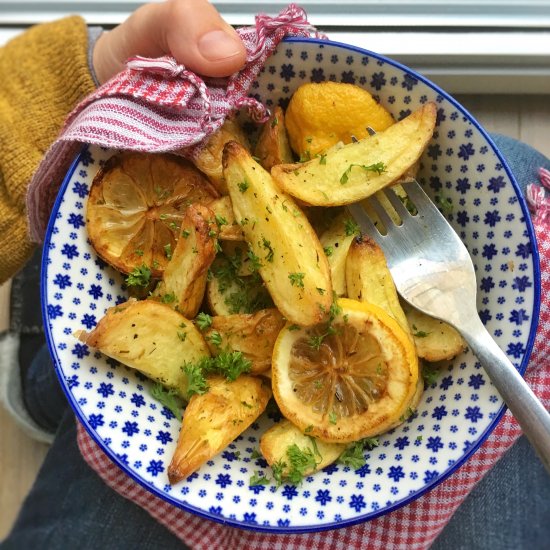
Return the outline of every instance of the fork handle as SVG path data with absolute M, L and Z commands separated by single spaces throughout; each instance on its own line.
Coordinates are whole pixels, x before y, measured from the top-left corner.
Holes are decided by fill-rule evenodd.
M 539 456 L 546 469 L 550 474 L 550 415 L 505 354 L 495 342 L 478 317 L 469 331 L 461 331 L 466 341 L 484 368 L 496 388 L 521 427 L 524 433 Z

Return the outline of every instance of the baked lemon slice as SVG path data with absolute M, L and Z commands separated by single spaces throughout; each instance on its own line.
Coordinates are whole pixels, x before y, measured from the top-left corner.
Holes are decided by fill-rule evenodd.
M 197 203 L 208 205 L 219 195 L 205 176 L 187 160 L 168 154 L 121 153 L 110 158 L 93 180 L 87 205 L 87 225 L 88 235 L 95 250 L 105 261 L 124 273 L 129 273 L 137 267 L 144 265 L 150 268 L 153 277 L 159 278 L 169 260 L 169 251 L 174 250 L 185 210 L 190 204 Z
M 281 332 L 275 344 L 272 363 L 272 384 L 274 396 L 283 415 L 305 433 L 327 442 L 350 442 L 382 433 L 406 418 L 412 390 L 417 384 L 418 372 L 413 344 L 399 324 L 380 308 L 371 304 L 343 298 L 336 302 L 330 323 L 304 328 L 287 325 Z

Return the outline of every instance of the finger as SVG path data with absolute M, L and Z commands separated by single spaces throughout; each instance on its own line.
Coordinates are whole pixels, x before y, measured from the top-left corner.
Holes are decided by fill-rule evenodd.
M 111 31 L 102 35 L 96 43 L 93 54 L 93 62 L 97 78 L 101 84 L 125 68 L 125 60 L 134 55 L 156 57 L 168 54 L 174 56 L 177 61 L 193 71 L 204 76 L 227 76 L 241 69 L 244 65 L 246 58 L 246 51 L 243 44 L 235 30 L 223 20 L 215 8 L 205 0 L 173 0 L 164 3 L 144 5 L 133 13 L 128 20 Z
M 246 51 L 244 45 L 235 30 L 223 20 L 215 8 L 207 0 L 175 0 L 170 3 L 173 24 L 166 27 L 167 31 L 165 39 L 167 49 L 177 60 L 188 68 L 199 74 L 207 76 L 227 76 L 242 68 L 246 60 Z

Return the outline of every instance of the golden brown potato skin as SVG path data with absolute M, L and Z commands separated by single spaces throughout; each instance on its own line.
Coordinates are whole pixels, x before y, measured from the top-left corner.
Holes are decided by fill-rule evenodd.
M 290 145 L 286 129 L 284 113 L 281 107 L 277 105 L 274 109 L 268 121 L 264 124 L 254 151 L 254 155 L 258 158 L 261 165 L 269 172 L 274 165 L 283 164 L 292 163 L 294 159 Z
M 240 351 L 251 363 L 251 374 L 257 374 L 262 373 L 270 369 L 273 350 L 275 342 L 280 331 L 286 323 L 279 311 L 274 308 L 259 311 L 253 314 L 239 314 L 223 316 L 213 316 L 210 328 L 206 330 L 204 334 L 212 355 L 217 355 L 223 350 Z M 209 337 L 214 332 L 218 332 L 222 338 L 219 346 L 214 345 Z
M 348 204 L 359 201 L 396 182 L 421 156 L 434 131 L 436 119 L 436 107 L 434 103 L 427 103 L 418 110 L 380 133 L 326 152 L 325 157 L 315 158 L 307 162 L 274 166 L 271 171 L 276 184 L 287 193 L 309 205 L 322 206 L 334 206 Z M 362 168 L 378 164 L 382 163 L 384 170 L 380 173 Z
M 175 248 L 171 254 L 171 258 L 164 271 L 163 278 L 152 295 L 162 300 L 169 296 L 169 304 L 177 310 L 188 319 L 194 318 L 197 314 L 203 300 L 207 281 L 208 270 L 216 255 L 215 240 L 217 236 L 217 226 L 214 219 L 214 213 L 206 206 L 198 204 L 189 206 L 182 221 L 180 237 Z
M 169 483 L 174 484 L 190 475 L 208 460 L 222 450 L 255 421 L 264 410 L 271 395 L 270 384 L 258 376 L 242 375 L 232 382 L 221 376 L 212 376 L 207 378 L 209 389 L 203 395 L 195 394 L 190 400 L 185 411 L 177 446 L 168 469 Z
M 194 362 L 211 355 L 201 334 L 193 323 L 167 305 L 153 300 L 138 301 L 131 299 L 125 303 L 108 309 L 105 315 L 90 333 L 83 331 L 75 334 L 81 341 L 129 367 L 137 370 L 168 388 L 176 390 L 185 399 L 187 387 L 187 377 L 181 368 L 184 361 Z
M 327 317 L 333 299 L 329 265 L 319 240 L 305 215 L 292 198 L 278 188 L 268 172 L 263 169 L 242 146 L 235 142 L 229 142 L 224 149 L 224 174 L 233 205 L 236 220 L 240 223 L 251 251 L 259 261 L 259 272 L 276 306 L 289 321 L 304 326 L 308 326 L 324 321 Z

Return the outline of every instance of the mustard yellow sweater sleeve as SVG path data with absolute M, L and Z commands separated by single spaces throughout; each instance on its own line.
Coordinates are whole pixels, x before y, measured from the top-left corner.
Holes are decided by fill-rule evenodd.
M 88 36 L 86 24 L 82 18 L 74 16 L 51 23 L 42 24 L 32 28 L 13 39 L 0 49 L 0 284 L 13 275 L 25 264 L 35 246 L 29 241 L 25 203 L 27 186 L 43 155 L 56 138 L 68 113 L 87 95 L 95 89 L 88 63 Z

